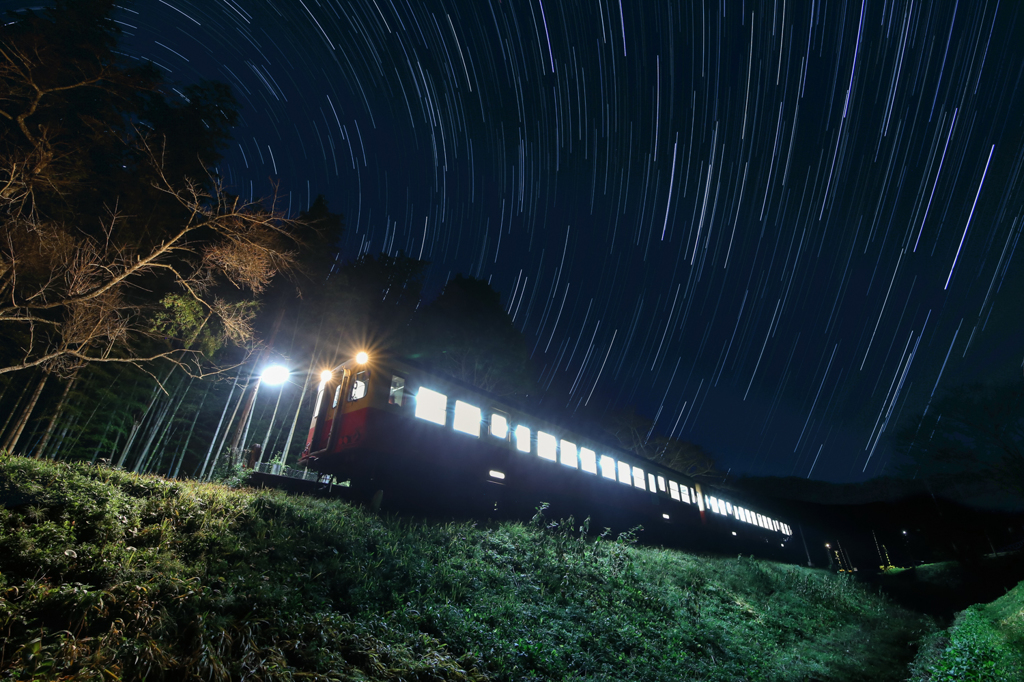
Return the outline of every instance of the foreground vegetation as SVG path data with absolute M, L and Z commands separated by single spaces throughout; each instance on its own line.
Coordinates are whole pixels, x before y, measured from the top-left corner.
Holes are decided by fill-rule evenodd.
M 524 680 L 581 679 L 630 680 L 850 680 L 903 678 L 918 639 L 933 629 L 928 621 L 896 607 L 841 576 L 748 558 L 713 558 L 635 546 L 629 533 L 616 539 L 587 537 L 585 524 L 537 519 L 526 525 L 421 524 L 399 519 L 382 519 L 338 502 L 141 476 L 99 466 L 57 464 L 0 455 L 0 677 L 8 679 Z
M 933 633 L 926 637 L 912 666 L 912 682 L 952 682 L 962 680 L 981 682 L 994 682 L 1024 679 L 1024 583 L 1020 583 L 1005 595 L 991 603 L 974 605 L 957 614 L 955 621 L 947 630 Z

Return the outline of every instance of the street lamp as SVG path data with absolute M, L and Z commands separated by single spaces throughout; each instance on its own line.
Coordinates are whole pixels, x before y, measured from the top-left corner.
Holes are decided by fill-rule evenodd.
M 289 374 L 289 370 L 285 367 L 281 365 L 269 365 L 260 374 L 251 399 L 251 407 L 246 417 L 246 421 L 241 440 L 241 450 L 244 451 L 247 443 L 247 435 L 252 422 L 254 408 L 256 399 L 261 385 L 265 382 L 269 385 L 282 385 L 282 393 L 284 383 L 288 378 Z M 258 462 L 262 462 L 262 449 Z M 277 405 L 275 405 L 275 414 L 276 416 Z M 280 393 L 279 391 L 278 403 L 280 399 Z M 265 448 L 266 443 L 262 444 Z
M 273 365 L 266 368 L 261 375 L 261 381 L 265 382 L 269 385 L 281 385 L 272 415 L 256 466 L 257 468 L 262 462 L 270 441 L 270 436 L 274 423 L 283 391 L 283 386 L 290 374 L 288 369 L 280 365 Z
M 261 381 L 265 382 L 269 385 L 279 385 L 284 383 L 289 377 L 289 370 L 285 367 L 281 365 L 271 365 L 264 369 L 261 375 Z

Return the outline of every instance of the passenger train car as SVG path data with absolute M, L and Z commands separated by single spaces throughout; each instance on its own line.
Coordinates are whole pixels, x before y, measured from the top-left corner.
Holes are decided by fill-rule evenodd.
M 616 532 L 643 525 L 643 541 L 729 552 L 745 552 L 798 562 L 792 527 L 679 473 L 512 406 L 502 400 L 456 380 L 433 374 L 405 360 L 369 358 L 362 352 L 356 359 L 322 374 L 315 399 L 314 412 L 300 464 L 348 483 L 356 499 L 386 510 L 492 518 L 530 518 L 541 503 L 549 503 L 548 518 L 591 518 L 591 529 L 607 527 Z

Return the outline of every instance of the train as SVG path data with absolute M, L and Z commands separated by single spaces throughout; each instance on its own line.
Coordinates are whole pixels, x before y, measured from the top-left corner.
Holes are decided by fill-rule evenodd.
M 791 525 L 735 498 L 730 492 L 697 480 L 510 403 L 459 380 L 432 372 L 409 359 L 390 357 L 371 358 L 364 352 L 321 374 L 315 395 L 312 418 L 299 464 L 345 486 L 352 498 L 378 510 L 489 519 L 525 519 L 542 509 L 548 518 L 590 518 L 590 529 L 604 528 L 619 532 L 642 526 L 643 542 L 729 553 L 747 553 L 798 564 L 801 558 Z

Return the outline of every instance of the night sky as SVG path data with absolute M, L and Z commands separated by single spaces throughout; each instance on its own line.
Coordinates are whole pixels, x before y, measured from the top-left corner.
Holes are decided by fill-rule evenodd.
M 855 481 L 895 471 L 900 462 L 886 436 L 918 416 L 931 397 L 966 381 L 1019 377 L 1024 345 L 1021 319 L 1024 144 L 1024 7 L 1015 2 L 735 2 L 496 0 L 144 0 L 117 13 L 129 57 L 150 59 L 181 84 L 204 78 L 228 82 L 241 105 L 242 118 L 219 171 L 231 190 L 248 197 L 268 196 L 278 182 L 282 208 L 296 214 L 321 192 L 347 220 L 342 257 L 400 251 L 431 261 L 426 290 L 431 297 L 457 272 L 489 280 L 528 339 L 547 400 L 602 409 L 635 404 L 665 432 L 705 446 L 724 471 Z

